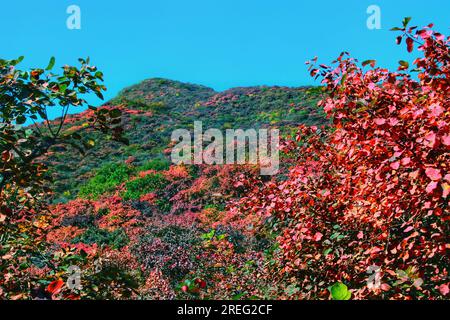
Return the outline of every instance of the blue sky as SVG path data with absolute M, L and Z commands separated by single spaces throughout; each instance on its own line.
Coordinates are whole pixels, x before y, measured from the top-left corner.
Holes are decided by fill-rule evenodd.
M 391 27 L 400 25 L 403 17 L 412 15 L 414 24 L 423 25 L 434 22 L 437 29 L 445 34 L 449 33 L 450 1 L 446 0 L 369 0 L 316 1 L 306 0 L 138 0 L 116 1 L 94 0 L 57 0 L 23 1 L 2 1 L 0 27 L 3 36 L 0 45 L 0 58 L 9 59 L 22 55 L 26 57 L 21 67 L 45 67 L 50 57 L 55 55 L 58 65 L 75 64 L 78 57 L 90 56 L 92 63 L 98 66 L 105 74 L 105 83 L 108 88 L 106 99 L 114 97 L 120 89 L 150 77 L 161 77 L 201 84 L 220 90 L 236 86 L 267 85 L 301 86 L 314 83 L 309 76 L 304 62 L 317 55 L 320 62 L 329 63 L 344 49 L 360 60 L 376 59 L 381 66 L 394 67 L 398 60 L 411 60 L 404 48 L 394 45 L 395 33 L 388 31 Z M 366 27 L 367 7 L 374 4 L 381 8 L 381 30 L 370 30 Z M 70 30 L 66 27 L 67 7 L 73 4 L 81 8 L 81 30 Z M 91 98 L 89 103 L 98 104 L 99 100 Z

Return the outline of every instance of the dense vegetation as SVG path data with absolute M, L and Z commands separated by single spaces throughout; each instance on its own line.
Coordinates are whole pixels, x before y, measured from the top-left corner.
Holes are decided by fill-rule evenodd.
M 151 79 L 126 89 L 101 108 L 66 117 L 60 133 L 66 136 L 83 130 L 79 138 L 96 140 L 81 158 L 76 148 L 56 143 L 33 161 L 49 168 L 54 181 L 45 183 L 53 192 L 50 206 L 19 208 L 10 201 L 11 194 L 1 189 L 0 244 L 0 297 L 10 299 L 44 298 L 49 299 L 140 299 L 215 299 L 449 299 L 448 256 L 450 173 L 450 108 L 448 96 L 450 89 L 450 38 L 432 30 L 431 25 L 421 29 L 408 27 L 409 19 L 404 19 L 397 42 L 405 42 L 409 53 L 416 48 L 422 53 L 410 69 L 408 62 L 402 60 L 396 72 L 377 67 L 374 59 L 359 63 L 344 52 L 331 66 L 309 62 L 311 75 L 322 80 L 323 88 L 297 88 L 275 87 L 238 88 L 218 93 L 209 88 L 162 79 Z M 260 176 L 258 166 L 216 165 L 172 165 L 167 157 L 171 150 L 170 135 L 175 128 L 190 128 L 195 120 L 204 120 L 204 127 L 230 128 L 279 127 L 283 133 L 281 174 L 273 177 Z M 125 133 L 127 140 L 93 130 L 86 119 L 107 113 Z M 72 277 L 69 266 L 79 267 L 82 288 L 71 289 L 65 282 Z M 371 267 L 380 267 L 379 286 L 369 281 Z M 10 148 L 1 153 L 5 164 L 17 155 Z M 44 130 L 44 125 L 34 125 L 25 130 Z M 9 184 L 5 188 L 20 188 L 20 183 Z
M 83 183 L 93 176 L 94 172 L 104 164 L 122 162 L 130 159 L 137 166 L 142 165 L 150 160 L 160 158 L 168 159 L 167 149 L 170 145 L 171 132 L 178 128 L 192 129 L 195 121 L 203 121 L 203 128 L 241 128 L 245 129 L 272 126 L 280 127 L 286 133 L 300 123 L 320 125 L 326 123 L 325 115 L 317 105 L 320 95 L 320 89 L 311 87 L 298 88 L 272 87 L 237 88 L 218 93 L 212 89 L 201 86 L 163 79 L 149 79 L 122 91 L 119 96 L 106 103 L 104 108 L 108 108 L 112 105 L 122 111 L 122 126 L 129 141 L 128 145 L 104 138 L 89 150 L 81 160 L 77 149 L 70 148 L 64 153 L 55 152 L 47 155 L 44 162 L 51 168 L 55 183 L 52 187 L 55 193 L 53 197 L 55 202 L 65 201 L 76 197 Z M 91 111 L 68 117 L 66 132 L 85 126 L 87 116 L 91 116 Z M 101 137 L 94 134 L 98 141 Z M 87 190 L 83 187 L 82 194 Z

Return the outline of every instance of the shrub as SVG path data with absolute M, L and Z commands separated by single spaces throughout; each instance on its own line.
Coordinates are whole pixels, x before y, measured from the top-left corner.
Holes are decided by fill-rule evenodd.
M 167 181 L 163 175 L 158 173 L 159 174 L 149 174 L 141 178 L 136 179 L 126 183 L 125 188 L 126 186 L 126 191 L 122 195 L 123 199 L 126 200 L 135 199 L 139 199 L 141 196 L 151 192 L 153 192 L 162 188 L 167 184 Z
M 61 226 L 73 226 L 81 228 L 85 228 L 91 226 L 95 220 L 95 216 L 90 214 L 84 215 L 85 214 L 81 215 L 69 216 L 64 216 L 61 221 Z
M 414 62 L 418 75 L 415 79 L 407 72 L 408 64 L 402 60 L 397 71 L 392 72 L 383 68 L 375 68 L 375 61 L 370 60 L 362 63 L 362 67 L 345 52 L 334 62 L 335 66 L 311 66 L 311 75 L 322 77 L 330 95 L 319 103 L 333 120 L 333 127 L 327 133 L 316 127 L 301 127 L 295 140 L 287 143 L 287 151 L 296 150 L 297 160 L 286 181 L 271 182 L 249 194 L 234 210 L 242 211 L 243 217 L 254 216 L 277 238 L 279 249 L 275 272 L 282 276 L 296 276 L 303 296 L 307 298 L 320 297 L 327 287 L 337 282 L 346 283 L 355 298 L 379 297 L 397 299 L 443 298 L 448 292 L 448 217 L 450 176 L 447 172 L 450 159 L 450 124 L 449 101 L 450 39 L 432 30 L 430 25 L 424 29 L 407 28 L 407 18 L 397 40 L 406 39 L 408 52 L 412 52 L 414 43 L 422 41 L 418 48 L 424 54 Z M 367 286 L 369 269 L 380 267 L 382 284 L 378 289 Z M 348 298 L 348 293 L 343 289 L 340 297 Z M 370 64 L 368 71 L 362 69 Z
M 125 203 L 128 204 L 135 210 L 137 210 L 142 213 L 142 215 L 146 216 L 147 217 L 151 217 L 153 214 L 153 208 L 151 204 L 150 205 L 148 201 L 132 200 L 131 200 Z
M 77 243 L 92 244 L 106 245 L 110 246 L 114 249 L 119 249 L 123 247 L 128 244 L 129 240 L 126 234 L 123 229 L 119 228 L 113 231 L 109 231 L 105 229 L 100 229 L 96 227 L 90 227 L 82 234 L 76 237 L 71 242 L 75 244 Z
M 82 291 L 84 298 L 99 300 L 130 299 L 132 298 L 139 286 L 140 278 L 140 273 L 136 270 L 130 270 L 122 264 L 116 263 L 109 263 L 101 267 L 100 271 L 92 274 L 87 277 L 86 285 L 83 286 L 83 291 Z
M 104 166 L 97 171 L 94 177 L 89 180 L 85 185 L 81 186 L 79 193 L 79 197 L 83 198 L 92 199 L 96 200 L 102 195 L 106 193 L 111 192 L 120 184 L 128 180 L 130 176 L 133 172 L 132 168 L 124 164 L 112 164 L 112 163 Z
M 137 169 L 140 171 L 146 171 L 150 170 L 161 171 L 168 170 L 170 166 L 170 162 L 165 159 L 154 159 L 149 161 Z
M 196 245 L 200 243 L 199 232 L 193 228 L 185 228 L 174 225 L 161 226 L 163 227 L 150 226 L 145 233 L 140 239 L 139 243 L 133 249 L 140 262 L 148 269 L 157 269 L 162 271 L 163 275 L 167 277 L 174 283 L 181 280 L 182 278 L 196 267 L 195 252 Z

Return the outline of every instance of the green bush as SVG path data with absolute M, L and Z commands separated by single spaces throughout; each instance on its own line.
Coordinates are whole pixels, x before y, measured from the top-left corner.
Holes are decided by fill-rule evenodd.
M 84 233 L 78 236 L 72 240 L 72 243 L 77 243 L 92 244 L 96 243 L 100 245 L 104 244 L 110 246 L 115 249 L 119 249 L 123 247 L 128 244 L 129 240 L 128 236 L 126 234 L 122 228 L 119 228 L 111 232 L 107 230 L 103 229 L 99 229 L 98 227 L 92 227 L 87 229 Z
M 155 102 L 147 104 L 147 110 L 155 112 L 161 112 L 167 109 L 167 105 L 163 102 L 161 101 L 157 101 L 159 102 Z
M 149 161 L 140 167 L 139 166 L 139 171 L 143 171 L 152 170 L 161 171 L 169 169 L 170 165 L 170 162 L 165 159 L 154 159 Z
M 172 207 L 170 201 L 169 201 L 162 199 L 157 199 L 156 202 L 156 204 L 161 212 L 165 213 L 169 213 L 170 212 Z
M 137 179 L 126 183 L 126 192 L 123 193 L 122 196 L 124 200 L 139 199 L 143 195 L 160 189 L 166 186 L 167 182 L 168 182 L 163 175 L 158 173 L 159 174 L 149 174 L 142 178 Z
M 90 179 L 85 185 L 81 186 L 79 193 L 79 197 L 83 198 L 96 200 L 102 195 L 108 192 L 114 191 L 115 188 L 120 184 L 128 180 L 130 176 L 133 172 L 133 169 L 128 166 L 124 164 L 107 164 L 98 170 L 93 178 Z
M 138 144 L 131 144 L 127 146 L 125 146 L 121 148 L 123 153 L 124 154 L 128 156 L 132 156 L 136 154 L 141 150 L 141 146 Z

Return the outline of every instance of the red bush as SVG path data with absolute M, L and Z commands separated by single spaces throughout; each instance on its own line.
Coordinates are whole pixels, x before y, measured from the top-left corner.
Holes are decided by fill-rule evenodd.
M 449 38 L 431 30 L 431 25 L 415 32 L 405 25 L 398 40 L 407 38 L 409 52 L 413 43 L 422 41 L 418 48 L 424 55 L 414 61 L 417 72 L 417 80 L 407 72 L 407 62 L 401 62 L 397 72 L 374 67 L 374 60 L 363 62 L 363 67 L 369 64 L 373 67 L 366 71 L 359 67 L 356 61 L 344 53 L 334 62 L 335 67 L 310 65 L 311 75 L 322 78 L 330 95 L 319 103 L 333 120 L 333 126 L 325 132 L 316 128 L 301 127 L 295 142 L 287 143 L 287 151 L 296 153 L 298 159 L 285 182 L 269 184 L 255 190 L 234 209 L 245 215 L 260 217 L 278 236 L 280 254 L 278 271 L 282 275 L 295 275 L 302 285 L 303 297 L 317 297 L 322 290 L 337 280 L 347 283 L 357 298 L 381 295 L 394 298 L 442 297 L 448 284 L 448 265 L 449 203 L 450 175 L 448 171 L 450 160 L 449 131 L 450 127 L 449 80 L 450 61 Z M 377 289 L 369 289 L 366 283 L 368 277 L 367 270 L 373 264 L 381 267 L 383 285 Z

